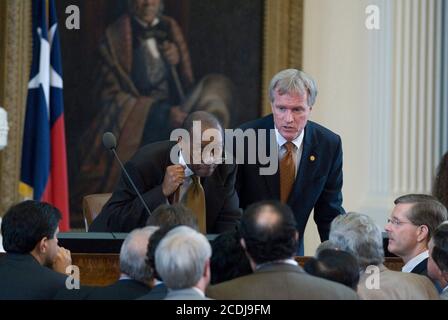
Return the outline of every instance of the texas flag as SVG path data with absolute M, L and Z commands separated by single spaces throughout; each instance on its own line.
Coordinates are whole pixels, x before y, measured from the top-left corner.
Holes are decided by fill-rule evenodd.
M 66 155 L 64 118 L 63 105 L 63 85 L 60 46 L 54 0 L 49 0 L 49 28 L 47 27 L 46 0 L 33 0 L 32 4 L 33 42 L 33 53 L 30 77 L 28 88 L 22 155 L 20 193 L 26 198 L 51 203 L 61 211 L 63 216 L 59 226 L 61 231 L 67 231 L 69 227 L 68 186 Z

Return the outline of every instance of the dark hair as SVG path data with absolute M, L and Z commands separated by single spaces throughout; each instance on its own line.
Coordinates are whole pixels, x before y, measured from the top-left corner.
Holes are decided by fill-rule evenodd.
M 448 152 L 444 154 L 444 155 L 437 169 L 437 172 L 434 181 L 432 194 L 446 207 L 448 208 Z
M 197 219 L 192 210 L 180 204 L 168 205 L 165 204 L 158 207 L 153 211 L 147 221 L 146 226 L 158 226 L 161 228 L 166 228 L 177 225 L 185 225 L 190 227 L 198 231 Z
M 320 251 L 317 257 L 310 258 L 304 265 L 304 270 L 311 275 L 315 276 L 343 284 L 350 288 L 354 289 L 356 291 L 359 279 L 360 268 L 356 258 L 350 253 L 345 251 L 330 249 L 325 249 Z
M 448 223 L 442 223 L 436 230 L 432 239 L 434 245 L 431 256 L 436 264 L 442 272 L 448 272 Z
M 161 277 L 158 274 L 156 269 L 155 260 L 155 254 L 157 247 L 166 234 L 173 229 L 179 225 L 171 225 L 173 226 L 169 226 L 161 228 L 160 228 L 153 233 L 149 240 L 148 244 L 146 261 L 148 266 L 152 269 L 152 273 L 154 278 L 159 279 L 157 280 L 162 281 Z
M 3 246 L 6 252 L 13 253 L 30 253 L 40 241 L 45 237 L 51 239 L 54 237 L 61 217 L 61 213 L 58 209 L 47 203 L 29 200 L 17 204 L 13 206 L 8 210 L 3 218 L 1 227 L 3 239 Z
M 215 284 L 219 283 L 252 273 L 252 270 L 248 259 L 240 243 L 240 239 L 239 232 L 235 230 L 224 233 L 215 238 L 211 243 L 212 249 L 212 255 L 210 260 L 211 276 L 211 284 Z
M 290 258 L 294 256 L 297 250 L 298 240 L 296 237 L 297 232 L 295 219 L 291 210 L 288 206 L 277 201 L 268 200 L 255 203 L 248 207 L 242 216 L 241 223 L 241 236 L 245 242 L 247 251 L 256 264 Z M 273 214 L 271 221 L 259 221 L 267 214 Z
M 398 198 L 393 202 L 396 204 L 413 204 L 408 214 L 408 218 L 413 224 L 418 226 L 422 225 L 426 225 L 428 228 L 428 242 L 438 226 L 447 219 L 447 208 L 442 204 L 438 200 L 432 196 L 424 194 L 408 194 Z

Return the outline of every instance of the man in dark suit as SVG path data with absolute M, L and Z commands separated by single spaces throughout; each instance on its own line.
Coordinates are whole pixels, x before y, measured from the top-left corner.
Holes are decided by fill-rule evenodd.
M 19 299 L 52 299 L 58 290 L 66 287 L 66 268 L 71 265 L 71 256 L 69 251 L 58 246 L 57 235 L 59 231 L 58 224 L 61 218 L 59 210 L 48 204 L 35 201 L 25 201 L 10 208 L 3 218 L 1 227 L 3 239 L 3 247 L 7 253 L 0 257 L 0 300 Z
M 275 75 L 271 81 L 269 92 L 272 110 L 272 114 L 260 119 L 242 125 L 241 129 L 246 133 L 255 131 L 257 143 L 249 143 L 244 146 L 244 164 L 240 164 L 238 168 L 237 189 L 240 200 L 240 204 L 243 209 L 255 202 L 267 199 L 280 200 L 290 206 L 296 219 L 301 245 L 307 221 L 314 207 L 314 218 L 322 241 L 327 240 L 331 221 L 338 215 L 343 214 L 341 189 L 343 184 L 342 165 L 342 151 L 341 138 L 336 134 L 318 124 L 308 120 L 317 94 L 317 88 L 314 80 L 303 72 L 295 69 L 286 69 Z M 279 165 L 279 170 L 264 175 L 260 174 L 260 169 L 267 168 L 260 159 L 264 152 Z M 249 159 L 255 152 L 257 156 L 256 163 L 250 163 Z M 255 145 L 259 147 L 253 150 L 249 149 Z M 265 146 L 265 150 L 261 150 L 260 145 Z M 241 158 L 237 151 L 236 157 Z M 266 136 L 261 134 L 267 132 Z
M 150 210 L 155 210 L 159 205 L 186 201 L 186 205 L 193 209 L 188 203 L 197 205 L 193 211 L 198 218 L 200 232 L 217 233 L 233 229 L 240 217 L 239 201 L 235 188 L 236 166 L 232 164 L 222 164 L 223 136 L 222 128 L 218 120 L 212 115 L 205 112 L 199 111 L 190 114 L 184 122 L 183 131 L 178 131 L 178 143 L 167 141 L 150 144 L 140 149 L 125 166 Z M 112 196 L 96 219 L 92 223 L 89 231 L 104 231 L 127 232 L 137 227 L 144 226 L 149 215 L 126 177 L 123 175 Z M 192 186 L 200 199 L 191 200 Z M 212 139 L 204 138 L 204 133 L 212 133 Z
M 89 293 L 86 298 L 88 300 L 134 300 L 148 293 L 153 284 L 152 271 L 148 266 L 146 262 L 148 243 L 151 237 L 158 227 L 149 226 L 141 229 L 137 229 L 129 233 L 122 245 L 120 252 L 120 270 L 121 274 L 119 280 L 109 286 L 96 288 Z
M 119 259 L 120 263 L 120 276 L 117 281 L 107 286 L 101 287 L 84 286 L 77 290 L 70 290 L 64 289 L 59 291 L 55 298 L 57 300 L 133 300 L 149 293 L 154 284 L 152 269 L 146 264 L 147 249 L 153 235 L 159 228 L 152 225 L 144 228 L 134 230 L 128 234 L 121 247 Z
M 394 202 L 395 206 L 387 223 L 385 229 L 388 234 L 388 251 L 402 258 L 405 264 L 402 269 L 403 272 L 410 272 L 423 275 L 427 275 L 427 263 L 429 255 L 428 248 L 428 244 L 437 227 L 447 219 L 447 209 L 435 198 L 429 195 L 421 194 L 409 194 L 398 197 Z
M 298 243 L 298 234 L 293 213 L 289 207 L 276 201 L 263 201 L 249 206 L 242 216 L 241 225 L 241 244 L 245 250 L 248 257 L 254 273 L 209 287 L 206 293 L 208 297 L 220 300 L 241 299 L 253 300 L 274 299 L 285 299 L 289 300 L 302 299 L 318 300 L 323 299 L 357 299 L 356 293 L 351 289 L 341 284 L 324 279 L 315 277 L 307 274 L 303 270 L 293 258 L 296 252 Z

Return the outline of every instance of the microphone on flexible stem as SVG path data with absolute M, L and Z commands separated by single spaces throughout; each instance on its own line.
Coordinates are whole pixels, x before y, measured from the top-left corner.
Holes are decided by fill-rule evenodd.
M 105 132 L 102 139 L 103 143 L 103 144 L 108 150 L 112 151 L 120 166 L 134 190 L 137 194 L 141 202 L 148 213 L 151 216 L 151 212 L 134 183 L 132 179 L 125 168 L 118 155 L 116 151 L 116 138 L 113 133 L 109 132 Z

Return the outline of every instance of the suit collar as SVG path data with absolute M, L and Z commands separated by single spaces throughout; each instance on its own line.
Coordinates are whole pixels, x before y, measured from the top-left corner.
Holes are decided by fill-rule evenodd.
M 289 198 L 288 202 L 297 201 L 298 195 L 302 194 L 306 185 L 306 180 L 314 177 L 317 166 L 319 162 L 320 156 L 317 150 L 318 141 L 317 137 L 315 133 L 315 124 L 309 120 L 305 128 L 305 133 L 303 145 L 303 149 L 299 167 L 295 182 Z
M 298 265 L 291 265 L 293 264 L 284 263 L 278 262 L 280 263 L 275 263 L 267 264 L 263 265 L 255 271 L 253 272 L 255 273 L 276 272 L 287 272 L 304 273 L 303 269 Z
M 304 129 L 303 145 L 303 149 L 299 167 L 295 182 L 289 198 L 289 202 L 293 200 L 296 201 L 299 195 L 302 193 L 305 186 L 306 179 L 313 178 L 320 156 L 317 150 L 318 143 L 318 139 L 315 133 L 315 123 L 309 120 Z M 280 178 L 279 171 L 278 169 L 275 175 L 265 175 L 264 177 L 267 187 L 270 192 L 272 198 L 279 199 L 280 197 Z M 259 128 L 268 130 L 271 129 L 275 129 L 273 115 L 271 114 L 264 118 L 264 120 Z M 266 142 L 267 150 L 268 156 L 271 152 L 270 148 L 269 135 L 268 133 Z
M 174 296 L 179 296 L 177 295 L 186 296 L 193 296 L 205 298 L 205 294 L 201 294 L 197 291 L 199 291 L 199 289 L 191 288 L 186 288 L 184 289 L 180 289 L 174 290 L 168 289 L 167 297 Z

